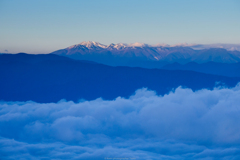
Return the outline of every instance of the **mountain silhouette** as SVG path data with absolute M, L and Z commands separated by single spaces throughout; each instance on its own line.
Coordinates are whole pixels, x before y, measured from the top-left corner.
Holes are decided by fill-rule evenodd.
M 240 81 L 240 78 L 233 78 L 200 73 L 192 71 L 153 69 L 147 69 L 135 67 L 114 67 L 87 61 L 74 60 L 69 58 L 51 54 L 33 55 L 21 53 L 22 54 L 6 54 L 0 55 L 0 100 L 9 101 L 26 101 L 30 100 L 43 103 L 50 102 L 56 102 L 62 99 L 77 101 L 80 99 L 92 100 L 101 97 L 104 99 L 113 99 L 119 96 L 127 97 L 133 94 L 137 89 L 146 87 L 157 92 L 157 94 L 163 95 L 175 88 L 179 86 L 187 87 L 196 90 L 206 88 L 212 89 L 217 84 L 225 84 L 226 86 L 233 87 Z

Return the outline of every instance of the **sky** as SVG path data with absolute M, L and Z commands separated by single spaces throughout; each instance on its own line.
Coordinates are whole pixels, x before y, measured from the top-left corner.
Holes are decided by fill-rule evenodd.
M 20 52 L 33 53 L 48 53 L 85 41 L 96 41 L 107 45 L 111 43 L 132 43 L 137 42 L 150 44 L 163 43 L 169 44 L 186 43 L 208 44 L 217 43 L 223 43 L 240 44 L 240 0 L 200 0 L 196 1 L 188 0 L 117 0 L 67 0 L 33 0 L 0 0 L 0 53 L 16 53 Z

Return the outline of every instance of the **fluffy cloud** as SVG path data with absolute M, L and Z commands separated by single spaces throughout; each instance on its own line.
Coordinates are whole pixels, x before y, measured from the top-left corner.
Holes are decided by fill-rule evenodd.
M 107 101 L 100 98 L 92 101 L 82 101 L 78 103 L 62 101 L 55 103 L 13 102 L 0 102 L 0 158 L 7 159 L 94 159 L 120 158 L 137 159 L 203 159 L 207 158 L 228 159 L 240 159 L 240 84 L 235 87 L 230 89 L 226 88 L 216 88 L 212 90 L 205 89 L 193 92 L 191 89 L 184 89 L 180 87 L 166 95 L 162 96 L 158 96 L 154 91 L 150 91 L 144 88 L 136 91 L 136 93 L 127 99 L 119 97 L 114 100 Z

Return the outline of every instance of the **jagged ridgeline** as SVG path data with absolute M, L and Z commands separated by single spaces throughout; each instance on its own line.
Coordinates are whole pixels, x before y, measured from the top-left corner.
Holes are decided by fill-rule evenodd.
M 142 43 L 126 44 L 122 43 L 106 45 L 96 42 L 89 41 L 85 42 L 52 52 L 52 53 L 57 55 L 66 56 L 70 58 L 81 60 L 88 60 L 113 66 L 129 66 L 133 67 L 156 68 L 160 68 L 167 64 L 176 62 L 181 64 L 185 64 L 190 62 L 203 63 L 209 62 L 226 63 L 236 63 L 240 62 L 240 49 L 239 45 L 224 45 L 219 44 L 213 45 L 193 45 L 183 44 L 171 46 L 166 44 L 150 45 Z

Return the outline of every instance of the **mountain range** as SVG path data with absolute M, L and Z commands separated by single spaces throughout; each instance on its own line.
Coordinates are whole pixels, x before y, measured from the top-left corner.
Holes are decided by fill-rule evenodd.
M 236 50 L 233 51 L 222 48 L 207 48 L 206 46 L 194 45 L 190 46 L 184 45 L 180 46 L 158 45 L 150 45 L 141 43 L 127 44 L 122 44 L 124 43 L 106 45 L 96 42 L 89 41 L 85 42 L 52 52 L 52 54 L 55 54 L 68 57 L 73 59 L 84 60 L 88 60 L 108 65 L 115 66 L 128 66 L 132 67 L 155 68 L 160 68 L 167 64 L 174 63 L 176 62 L 181 64 L 185 64 L 190 62 L 203 63 L 209 62 L 226 63 L 236 63 L 240 62 L 240 51 Z M 198 49 L 204 46 L 206 49 Z M 195 50 L 194 48 L 199 48 Z
M 162 95 L 167 93 L 179 86 L 187 87 L 196 90 L 204 88 L 212 89 L 216 84 L 231 87 L 235 86 L 240 80 L 240 51 L 221 48 L 216 48 L 202 49 L 198 50 L 186 45 L 179 46 L 157 45 L 154 46 L 142 43 L 126 44 L 121 43 L 117 44 L 104 45 L 97 42 L 88 41 L 64 49 L 58 50 L 49 54 L 39 54 L 35 55 L 22 53 L 18 54 L 0 54 L 0 91 L 0 100 L 9 101 L 23 101 L 32 100 L 38 102 L 56 102 L 62 99 L 77 101 L 80 99 L 92 100 L 101 97 L 104 99 L 113 99 L 119 96 L 127 97 L 133 94 L 135 90 L 145 87 L 149 89 L 153 90 Z

